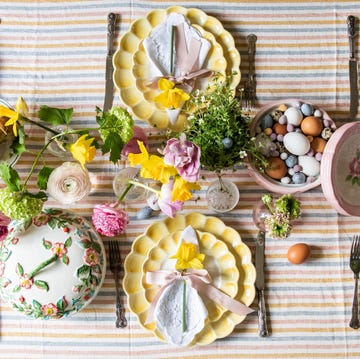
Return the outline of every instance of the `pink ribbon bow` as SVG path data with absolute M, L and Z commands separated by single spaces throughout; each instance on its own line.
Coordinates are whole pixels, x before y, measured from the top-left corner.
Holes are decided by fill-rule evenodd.
M 146 273 L 146 282 L 150 284 L 156 284 L 161 286 L 161 287 L 154 298 L 148 310 L 147 318 L 145 324 L 147 324 L 155 321 L 154 312 L 158 301 L 165 289 L 175 281 L 178 280 L 185 280 L 202 295 L 223 306 L 232 312 L 241 315 L 246 315 L 255 311 L 254 310 L 230 297 L 217 288 L 212 285 L 212 280 L 206 269 L 198 270 L 190 269 L 186 272 L 160 270 Z

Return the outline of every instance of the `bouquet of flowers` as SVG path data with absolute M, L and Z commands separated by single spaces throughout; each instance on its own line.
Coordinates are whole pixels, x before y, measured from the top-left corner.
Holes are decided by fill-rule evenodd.
M 282 195 L 282 196 L 275 200 L 274 199 L 272 194 L 266 194 L 262 196 L 262 202 L 266 207 L 269 213 L 266 216 L 264 220 L 265 229 L 269 234 L 270 237 L 276 239 L 284 239 L 288 237 L 291 233 L 292 227 L 291 221 L 292 221 L 300 217 L 301 213 L 301 207 L 300 203 L 293 195 L 289 194 Z
M 37 174 L 37 184 L 39 189 L 38 193 L 31 193 L 27 187 L 28 182 L 36 169 L 45 150 L 54 142 L 65 152 L 69 152 L 82 168 L 74 174 L 72 170 L 73 178 L 79 178 L 81 173 L 87 175 L 86 164 L 92 161 L 96 155 L 97 149 L 101 149 L 102 154 L 109 154 L 109 160 L 115 163 L 120 159 L 122 149 L 133 135 L 134 121 L 127 111 L 119 107 L 115 107 L 105 113 L 96 107 L 96 114 L 97 127 L 72 130 L 69 126 L 73 112 L 72 108 L 65 109 L 53 108 L 46 106 L 41 106 L 37 114 L 40 122 L 28 118 L 28 106 L 23 98 L 19 97 L 14 110 L 0 105 L 0 115 L 2 119 L 0 128 L 4 136 L 10 135 L 14 137 L 12 145 L 14 152 L 20 155 L 26 150 L 25 141 L 26 137 L 25 124 L 31 124 L 40 127 L 52 134 L 50 138 L 37 153 L 26 179 L 22 184 L 18 172 L 5 161 L 0 164 L 0 175 L 6 186 L 0 190 L 0 211 L 11 219 L 26 220 L 40 213 L 48 196 L 44 191 L 47 190 L 51 193 L 56 193 L 56 189 L 48 188 L 48 182 L 54 186 L 59 186 L 59 182 L 56 178 L 50 181 L 54 169 L 44 165 Z M 77 182 L 65 183 L 61 182 L 67 190 L 75 190 L 74 186 Z M 90 131 L 97 131 L 99 139 L 90 134 Z M 69 141 L 70 135 L 76 134 L 74 142 Z M 52 126 L 62 127 L 61 131 L 55 130 Z
M 140 153 L 128 153 L 128 159 L 132 167 L 140 166 L 139 175 L 144 178 L 153 180 L 160 184 L 159 188 L 141 183 L 135 180 L 129 180 L 128 187 L 115 203 L 107 204 L 101 204 L 94 207 L 92 218 L 93 225 L 99 233 L 111 237 L 115 236 L 124 232 L 128 219 L 127 214 L 118 207 L 130 186 L 141 186 L 153 193 L 151 200 L 151 208 L 160 210 L 169 217 L 174 217 L 177 211 L 182 209 L 184 202 L 192 198 L 192 190 L 201 189 L 197 183 L 200 173 L 200 148 L 182 135 L 180 139 L 172 138 L 168 140 L 165 147 L 160 153 L 164 156 L 153 155 L 149 154 L 142 141 L 138 141 Z

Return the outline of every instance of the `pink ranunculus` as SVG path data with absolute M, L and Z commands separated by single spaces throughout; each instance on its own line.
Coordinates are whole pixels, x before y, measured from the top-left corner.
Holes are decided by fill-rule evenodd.
M 177 211 L 181 210 L 183 206 L 183 202 L 181 201 L 173 201 L 171 200 L 173 187 L 173 180 L 170 180 L 167 184 L 163 184 L 161 188 L 160 194 L 158 200 L 158 205 L 161 211 L 169 217 L 173 218 L 175 215 Z
M 172 138 L 168 140 L 166 145 L 163 151 L 164 157 L 164 162 L 169 165 L 173 165 L 177 170 L 181 177 L 185 180 L 189 182 L 195 182 L 198 180 L 200 172 L 200 159 L 201 151 L 199 147 L 195 144 L 189 141 L 187 141 L 185 137 L 180 137 L 180 139 Z
M 145 147 L 148 148 L 148 139 L 145 133 L 142 128 L 138 126 L 134 126 L 134 129 L 133 127 L 134 132 L 133 136 L 129 141 L 123 148 L 121 152 L 123 156 L 128 156 L 129 153 L 133 153 L 136 154 L 141 153 L 138 143 L 138 141 L 142 141 L 143 142 Z
M 7 237 L 8 233 L 8 226 L 10 222 L 10 218 L 9 218 L 6 216 L 1 212 L 0 213 L 0 241 L 2 241 Z
M 92 222 L 96 230 L 101 234 L 106 236 L 111 237 L 124 233 L 126 226 L 129 222 L 129 219 L 127 213 L 120 209 L 115 207 L 117 203 L 112 204 L 96 205 L 93 210 Z
M 349 165 L 350 172 L 353 177 L 359 177 L 360 179 L 360 159 L 354 158 L 353 159 Z

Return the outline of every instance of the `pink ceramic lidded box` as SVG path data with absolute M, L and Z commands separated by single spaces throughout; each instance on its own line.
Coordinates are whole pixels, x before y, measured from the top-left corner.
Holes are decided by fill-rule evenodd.
M 279 176 L 270 172 L 265 173 L 261 172 L 250 162 L 249 173 L 260 186 L 272 192 L 281 194 L 301 192 L 307 191 L 320 185 L 322 176 L 321 163 L 327 146 L 327 142 L 336 129 L 334 122 L 324 110 L 308 101 L 297 99 L 284 99 L 270 104 L 260 109 L 250 125 L 251 134 L 256 137 L 256 141 L 264 148 L 267 156 L 272 164 L 276 163 L 273 167 L 277 168 L 278 163 L 281 169 Z M 314 143 L 322 142 L 321 150 Z M 307 125 L 312 121 L 315 125 Z
M 321 170 L 322 186 L 323 192 L 326 198 L 335 210 L 344 215 L 360 216 L 360 126 L 360 122 L 352 122 L 344 125 L 337 129 L 329 140 L 321 162 Z

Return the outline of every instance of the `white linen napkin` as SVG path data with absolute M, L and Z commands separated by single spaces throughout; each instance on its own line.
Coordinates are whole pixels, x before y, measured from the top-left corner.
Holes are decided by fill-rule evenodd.
M 166 18 L 164 22 L 155 27 L 147 38 L 143 42 L 144 48 L 150 60 L 149 77 L 153 78 L 173 75 L 170 73 L 171 49 L 172 45 L 171 38 L 172 27 L 183 23 L 186 43 L 189 48 L 191 37 L 200 40 L 201 44 L 198 62 L 198 68 L 201 69 L 211 47 L 211 43 L 202 37 L 198 30 L 191 26 L 189 22 L 184 15 L 175 12 L 169 14 Z M 181 110 L 181 107 L 173 110 L 169 109 L 166 110 L 170 121 L 173 125 L 175 123 Z M 175 67 L 174 75 L 175 77 L 183 75 L 179 73 L 177 67 Z M 176 59 L 176 50 L 174 50 L 174 59 Z M 187 54 L 177 54 L 184 57 Z

